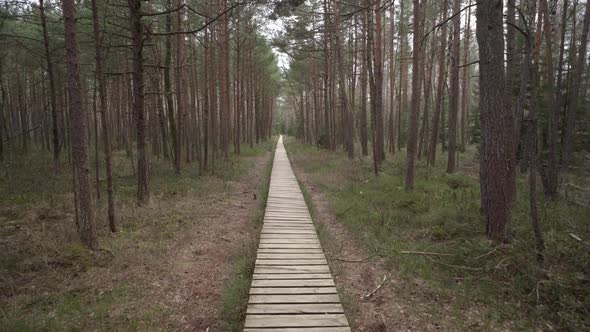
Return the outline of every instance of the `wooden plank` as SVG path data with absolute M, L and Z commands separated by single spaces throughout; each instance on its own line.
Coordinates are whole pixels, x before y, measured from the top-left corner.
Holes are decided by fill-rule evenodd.
M 242 331 L 247 332 L 351 332 L 351 328 L 342 326 L 344 327 L 308 327 L 286 328 L 247 328 Z
M 272 234 L 310 234 L 316 236 L 316 233 L 314 229 L 310 227 L 306 229 L 289 228 L 285 229 L 284 228 L 268 227 L 263 227 L 261 233 L 261 235 Z
M 330 273 L 329 269 L 327 265 L 295 265 L 293 266 L 256 266 L 254 272 L 256 274 L 261 274 L 265 273 L 269 274 L 292 273 Z
M 319 243 L 298 243 L 294 244 L 276 243 L 270 243 L 266 244 L 262 243 L 259 246 L 259 248 L 266 249 L 321 249 L 321 247 Z
M 258 253 L 261 254 L 323 254 L 323 250 L 321 248 L 317 249 L 310 249 L 312 248 L 304 249 L 291 248 L 275 249 L 269 249 L 259 248 Z
M 252 287 L 321 287 L 334 286 L 334 281 L 331 279 L 282 279 L 278 280 L 253 280 L 251 286 Z
M 261 273 L 259 274 L 255 272 L 253 275 L 253 280 L 282 280 L 291 279 L 295 280 L 312 279 L 332 279 L 331 273 L 293 273 L 289 274 L 279 273 Z
M 265 237 L 260 239 L 260 244 L 271 244 L 275 243 L 280 244 L 284 243 L 289 244 L 302 244 L 311 243 L 316 244 L 320 242 L 317 238 L 268 238 Z
M 316 233 L 311 230 L 294 230 L 294 231 L 298 233 L 293 233 L 293 230 L 276 230 L 278 231 L 272 230 L 263 229 L 261 232 L 261 238 L 312 238 L 317 238 Z
M 299 295 L 327 294 L 338 294 L 335 287 L 278 287 L 266 287 L 262 288 L 254 287 L 250 289 L 250 295 L 284 295 L 288 294 Z
M 250 295 L 249 299 L 249 303 L 255 303 L 259 304 L 264 303 L 270 304 L 287 303 L 341 303 L 337 294 L 316 294 L 314 295 Z
M 294 254 L 286 254 L 284 253 L 280 254 L 276 254 L 258 253 L 257 258 L 258 259 L 277 259 L 281 260 L 288 259 L 325 259 L 325 258 L 324 254 L 302 254 L 298 253 Z
M 336 304 L 250 304 L 247 309 L 247 314 L 309 314 L 320 313 L 324 314 L 331 313 L 343 313 L 343 309 L 340 303 Z
M 348 323 L 344 314 L 316 314 L 294 315 L 282 315 L 247 315 L 244 328 L 258 327 L 263 328 L 288 327 L 331 327 L 348 326 Z
M 327 260 L 323 258 L 321 259 L 256 259 L 256 266 L 264 266 L 287 265 L 327 265 Z

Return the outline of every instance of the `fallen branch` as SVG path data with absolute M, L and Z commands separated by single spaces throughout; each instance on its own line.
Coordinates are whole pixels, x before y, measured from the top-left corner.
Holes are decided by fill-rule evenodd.
M 364 296 L 363 299 L 367 299 L 374 295 L 383 285 L 386 281 L 387 279 L 387 275 L 384 275 L 382 282 L 372 291 Z
M 425 255 L 444 256 L 451 256 L 451 254 L 439 253 L 431 252 L 413 251 L 400 251 L 401 254 L 410 254 Z
M 365 261 L 379 255 L 380 254 L 375 253 L 375 254 L 370 255 L 365 258 L 361 259 L 356 259 L 350 260 L 339 258 L 329 258 L 329 260 L 334 261 L 349 262 L 353 263 L 357 263 Z

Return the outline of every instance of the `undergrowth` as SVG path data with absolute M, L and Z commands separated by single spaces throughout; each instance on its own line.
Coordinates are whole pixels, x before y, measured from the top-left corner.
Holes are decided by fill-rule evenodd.
M 546 243 L 545 260 L 541 263 L 536 261 L 534 240 L 530 224 L 526 179 L 523 175 L 518 180 L 518 195 L 513 211 L 509 243 L 495 246 L 484 237 L 484 222 L 480 216 L 479 187 L 477 176 L 477 163 L 472 149 L 460 155 L 460 171 L 449 176 L 444 170 L 445 157 L 440 157 L 436 166 L 428 168 L 423 161 L 418 161 L 415 179 L 415 189 L 410 192 L 404 190 L 405 153 L 398 153 L 384 162 L 379 177 L 373 176 L 371 158 L 348 160 L 344 153 L 322 150 L 290 139 L 285 142 L 293 163 L 302 169 L 319 189 L 326 193 L 339 219 L 373 252 L 381 256 L 389 267 L 408 279 L 424 281 L 437 298 L 442 298 L 452 306 L 457 314 L 453 319 L 460 329 L 488 329 L 498 325 L 517 330 L 540 328 L 545 329 L 584 330 L 590 328 L 590 250 L 586 239 L 590 238 L 590 208 L 569 204 L 561 199 L 555 202 L 540 200 L 539 213 Z M 474 303 L 483 310 L 479 315 L 484 326 L 473 326 L 466 315 Z M 585 240 L 577 242 L 571 234 Z M 433 314 L 437 315 L 437 306 L 432 306 Z
M 0 163 L 0 331 L 75 330 L 135 330 L 170 329 L 174 324 L 171 309 L 162 303 L 144 301 L 147 293 L 164 291 L 161 285 L 148 284 L 154 275 L 167 274 L 161 267 L 154 267 L 154 262 L 166 262 L 166 253 L 193 224 L 190 201 L 221 194 L 230 188 L 225 185 L 230 181 L 236 181 L 255 165 L 252 157 L 263 155 L 272 147 L 272 141 L 252 147 L 242 147 L 242 157 L 232 154 L 227 161 L 217 161 L 216 172 L 200 172 L 195 164 L 183 164 L 181 176 L 174 175 L 172 162 L 152 157 L 150 161 L 150 179 L 151 201 L 146 207 L 136 207 L 136 179 L 131 163 L 123 151 L 114 151 L 113 170 L 118 233 L 110 234 L 106 218 L 106 181 L 101 170 L 99 182 L 102 198 L 96 205 L 96 218 L 100 249 L 91 251 L 79 243 L 75 226 L 70 166 L 63 159 L 59 174 L 54 172 L 51 154 L 44 152 L 37 152 Z M 92 172 L 91 182 L 96 183 Z

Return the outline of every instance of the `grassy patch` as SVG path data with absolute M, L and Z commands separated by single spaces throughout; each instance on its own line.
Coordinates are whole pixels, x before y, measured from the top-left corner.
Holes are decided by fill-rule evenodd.
M 243 156 L 231 155 L 228 161 L 217 163 L 217 173 L 199 172 L 195 164 L 184 164 L 181 177 L 174 175 L 171 162 L 155 158 L 150 161 L 150 188 L 153 198 L 147 206 L 138 208 L 135 200 L 136 186 L 131 163 L 123 151 L 115 151 L 113 166 L 117 218 L 119 233 L 109 234 L 106 218 L 106 197 L 104 174 L 100 174 L 99 182 L 103 197 L 97 204 L 96 211 L 100 250 L 91 251 L 80 245 L 74 223 L 73 197 L 71 191 L 72 183 L 69 166 L 63 161 L 61 173 L 53 174 L 51 154 L 39 152 L 0 164 L 0 262 L 0 330 L 14 331 L 45 330 L 133 330 L 172 329 L 174 324 L 171 309 L 165 301 L 149 301 L 145 299 L 161 298 L 160 294 L 169 290 L 165 283 L 159 284 L 157 278 L 170 272 L 166 268 L 167 254 L 188 230 L 197 227 L 193 202 L 206 198 L 224 199 L 224 192 L 229 189 L 228 183 L 237 180 L 255 165 L 253 157 L 266 153 L 273 144 L 269 142 L 250 148 L 243 148 Z
M 232 272 L 224 291 L 222 304 L 219 316 L 221 327 L 223 331 L 239 331 L 243 324 L 245 318 L 250 286 L 255 265 L 256 254 L 258 245 L 259 230 L 262 226 L 267 199 L 270 179 L 274 157 L 274 153 L 277 139 L 271 138 L 271 145 L 265 146 L 272 155 L 265 169 L 263 177 L 257 190 L 257 196 L 260 202 L 256 216 L 252 221 L 252 233 L 257 235 L 250 238 L 244 242 L 239 250 L 235 252 L 232 258 Z
M 547 246 L 545 261 L 541 266 L 535 261 L 534 241 L 530 225 L 525 177 L 518 179 L 519 193 L 513 212 L 513 221 L 510 227 L 511 243 L 495 247 L 483 236 L 484 228 L 479 209 L 479 186 L 472 149 L 461 155 L 461 172 L 451 175 L 445 173 L 442 157 L 435 167 L 428 168 L 422 160 L 417 163 L 415 190 L 407 193 L 403 188 L 405 154 L 399 153 L 385 161 L 379 178 L 373 177 L 370 159 L 348 161 L 343 153 L 325 151 L 287 139 L 286 144 L 293 162 L 304 170 L 317 187 L 327 194 L 339 218 L 371 250 L 383 256 L 388 266 L 410 280 L 422 280 L 435 297 L 449 303 L 457 313 L 453 319 L 459 328 L 474 328 L 466 317 L 475 303 L 482 311 L 477 314 L 488 328 L 499 325 L 514 329 L 527 329 L 550 326 L 557 329 L 582 330 L 590 327 L 589 251 L 586 245 L 572 239 L 569 234 L 575 234 L 583 239 L 590 239 L 590 209 L 569 204 L 561 200 L 556 202 L 540 201 L 540 216 Z M 432 306 L 433 315 L 441 315 L 436 306 Z M 414 252 L 426 252 L 435 254 L 418 254 Z

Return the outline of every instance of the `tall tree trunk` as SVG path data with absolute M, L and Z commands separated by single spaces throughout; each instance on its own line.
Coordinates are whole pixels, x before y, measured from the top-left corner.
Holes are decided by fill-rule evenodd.
M 563 151 L 562 168 L 567 171 L 572 161 L 572 156 L 574 148 L 574 137 L 576 113 L 581 104 L 580 97 L 582 94 L 581 90 L 582 90 L 581 78 L 584 70 L 586 52 L 589 37 L 590 17 L 590 1 L 586 1 L 586 6 L 581 37 L 577 39 L 582 41 L 581 42 L 575 62 L 572 69 L 571 80 L 572 84 L 566 114 L 565 129 L 563 135 Z
M 150 195 L 148 185 L 148 164 L 146 146 L 146 121 L 144 109 L 144 93 L 143 70 L 143 30 L 141 12 L 141 0 L 128 0 L 129 13 L 130 19 L 130 29 L 132 37 L 132 75 L 133 111 L 135 115 L 137 130 L 137 182 L 138 180 L 137 194 L 138 204 L 143 205 L 147 203 Z
M 470 78 L 469 53 L 471 30 L 470 31 L 471 17 L 471 7 L 468 8 L 467 15 L 467 19 L 465 27 L 464 36 L 463 63 L 463 76 L 461 82 L 461 100 L 460 135 L 460 147 L 461 151 L 465 151 L 466 147 L 466 124 L 468 116 L 468 108 L 470 96 Z M 471 1 L 469 1 L 469 5 L 471 5 Z
M 362 42 L 360 82 L 360 96 L 359 100 L 360 104 L 360 135 L 362 155 L 367 156 L 368 155 L 367 118 L 367 74 L 368 68 L 367 55 L 367 51 L 370 46 L 367 41 L 367 30 L 370 28 L 367 24 L 367 11 L 364 9 L 362 20 L 363 21 L 362 28 Z
M 513 122 L 512 111 L 506 107 L 505 90 L 503 8 L 503 0 L 490 0 L 478 3 L 476 12 L 477 22 L 476 35 L 479 48 L 480 70 L 479 82 L 480 86 L 480 122 L 482 134 L 480 157 L 480 182 L 482 211 L 486 221 L 486 235 L 497 242 L 505 241 L 507 225 L 510 221 L 511 203 L 511 193 L 510 172 L 512 151 L 509 147 L 513 134 Z
M 410 123 L 408 133 L 408 138 L 406 164 L 405 187 L 406 190 L 412 190 L 414 185 L 414 165 L 416 157 L 418 126 L 420 107 L 420 93 L 421 61 L 420 57 L 421 43 L 421 6 L 419 0 L 413 0 L 413 29 L 414 33 L 413 38 L 412 80 L 412 91 L 411 106 Z
M 457 125 L 457 117 L 459 110 L 459 74 L 460 52 L 460 16 L 458 13 L 453 19 L 453 36 L 451 49 L 450 66 L 450 86 L 449 109 L 449 118 L 448 123 L 449 127 L 448 136 L 448 149 L 447 172 L 450 173 L 454 173 L 456 169 L 456 147 L 457 137 L 456 133 Z M 455 14 L 459 12 L 460 8 L 460 0 L 453 0 L 453 13 Z
M 47 63 L 47 69 L 50 91 L 50 107 L 52 123 L 52 134 L 53 152 L 54 166 L 57 172 L 59 168 L 59 162 L 60 146 L 58 125 L 57 106 L 57 98 L 54 75 L 53 62 L 51 57 L 45 10 L 44 0 L 39 0 L 39 6 L 41 22 L 43 33 L 43 37 L 46 61 Z
M 176 128 L 175 163 L 175 173 L 180 176 L 181 170 L 182 148 L 183 123 L 184 112 L 184 98 L 185 98 L 183 89 L 185 88 L 183 78 L 184 54 L 184 35 L 182 34 L 183 28 L 183 9 L 177 10 L 176 25 L 176 30 L 178 33 L 176 37 L 175 81 L 175 94 L 177 118 Z M 183 0 L 178 0 L 177 4 L 177 8 L 180 8 L 183 4 Z
M 437 84 L 436 91 L 435 110 L 432 122 L 432 127 L 428 152 L 428 165 L 434 165 L 436 160 L 436 150 L 439 134 L 439 124 L 443 106 L 443 97 L 446 74 L 445 68 L 446 62 L 447 25 L 443 24 L 441 29 L 439 62 L 438 67 Z M 443 13 L 442 22 L 446 22 L 448 15 L 448 0 L 444 0 L 442 9 Z
M 383 43 L 382 39 L 383 33 L 381 0 L 375 0 L 375 26 L 374 61 L 375 92 L 374 96 L 375 100 L 372 116 L 372 120 L 374 125 L 374 142 L 375 146 L 374 150 L 377 166 L 380 166 L 385 157 L 384 146 L 384 134 L 383 111 Z
M 547 0 L 540 0 L 540 8 L 544 18 L 543 32 L 545 39 L 545 68 L 547 76 L 545 82 L 546 87 L 544 96 L 545 102 L 549 112 L 548 117 L 547 142 L 549 150 L 548 153 L 548 163 L 547 167 L 543 166 L 541 170 L 543 187 L 546 196 L 551 199 L 555 199 L 558 194 L 558 179 L 559 171 L 557 151 L 558 143 L 558 112 L 555 101 L 555 85 L 552 52 L 552 33 L 551 20 L 548 7 Z
M 230 109 L 229 84 L 229 46 L 228 23 L 227 15 L 222 15 L 220 23 L 220 62 L 219 66 L 220 88 L 220 130 L 221 144 L 223 155 L 226 160 L 228 159 L 229 141 L 229 115 Z M 226 0 L 220 0 L 221 6 L 220 10 L 222 13 L 226 10 L 227 6 Z
M 89 175 L 87 135 L 87 118 L 83 107 L 82 98 L 82 91 L 80 75 L 80 65 L 76 23 L 77 19 L 77 10 L 74 0 L 62 0 L 65 32 L 66 65 L 67 73 L 68 91 L 70 110 L 71 134 L 71 143 L 74 162 L 75 173 L 77 176 L 77 200 L 76 205 L 79 212 L 79 234 L 82 242 L 90 248 L 95 248 L 97 245 L 97 240 L 94 211 L 94 207 L 92 199 Z
M 98 80 L 99 96 L 99 103 L 101 123 L 101 129 L 103 137 L 104 152 L 107 187 L 108 217 L 109 227 L 112 233 L 117 231 L 115 219 L 114 194 L 112 174 L 112 168 L 110 140 L 110 133 L 107 121 L 107 102 L 106 83 L 104 74 L 101 47 L 101 39 L 97 3 L 96 5 L 96 0 L 91 1 L 93 20 L 93 28 L 95 43 L 95 60 L 96 62 L 95 73 Z
M 165 24 L 167 36 L 166 35 L 165 39 L 164 87 L 166 99 L 166 106 L 168 117 L 172 142 L 173 164 L 175 173 L 180 175 L 180 143 L 178 139 L 178 135 L 172 90 L 172 73 L 171 69 L 172 65 L 172 37 L 170 34 L 172 31 L 172 14 L 168 13 L 166 16 Z M 167 0 L 167 6 L 170 11 L 172 8 L 172 0 Z
M 336 54 L 338 69 L 338 81 L 341 112 L 346 128 L 344 128 L 344 140 L 348 158 L 353 160 L 354 156 L 354 147 L 353 118 L 352 113 L 349 109 L 349 102 L 346 93 L 346 83 L 344 62 L 342 52 L 342 47 L 340 27 L 340 6 L 336 1 L 334 2 L 335 14 L 334 30 L 336 49 Z

